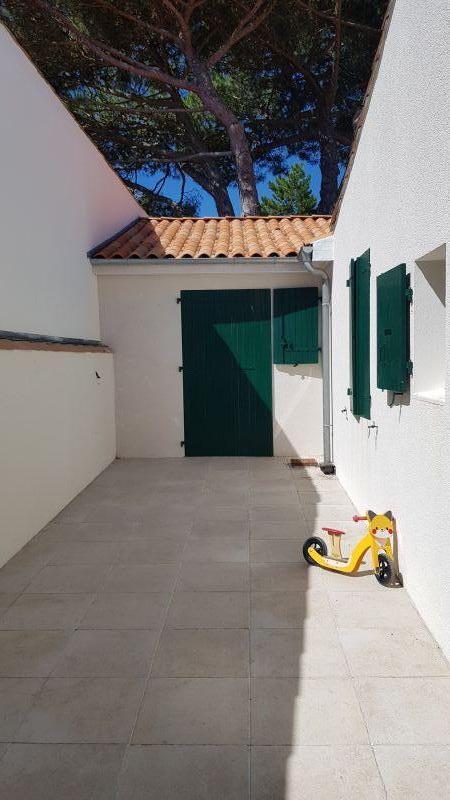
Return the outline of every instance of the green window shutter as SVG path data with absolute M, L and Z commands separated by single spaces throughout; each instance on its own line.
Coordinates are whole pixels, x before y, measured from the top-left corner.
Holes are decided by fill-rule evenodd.
M 273 324 L 274 346 L 274 364 L 301 364 L 318 363 L 318 289 L 314 287 L 274 289 L 274 317 Z
M 406 264 L 402 264 L 382 274 L 377 277 L 377 387 L 402 394 L 407 389 L 410 370 L 409 353 L 409 278 L 406 274 Z
M 360 416 L 369 419 L 371 406 L 370 385 L 370 251 L 368 250 L 357 259 L 351 261 L 349 282 L 351 299 L 351 322 L 352 386 L 350 392 L 352 399 L 352 413 L 356 416 Z

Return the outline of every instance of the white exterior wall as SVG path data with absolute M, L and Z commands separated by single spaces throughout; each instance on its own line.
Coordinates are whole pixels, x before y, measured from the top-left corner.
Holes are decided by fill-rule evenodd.
M 0 103 L 2 111 L 0 134 L 0 330 L 87 339 L 99 339 L 97 282 L 86 254 L 89 249 L 144 213 L 4 27 L 0 24 Z M 0 565 L 16 552 L 115 457 L 114 396 L 112 355 L 105 354 L 35 351 L 0 351 Z M 95 377 L 95 369 L 103 376 L 99 382 Z
M 447 337 L 445 347 L 447 372 L 445 404 L 433 403 L 417 396 L 414 376 L 411 385 L 411 397 L 389 409 L 386 394 L 376 388 L 376 275 L 405 261 L 414 288 L 419 286 L 416 260 L 449 241 L 448 96 L 448 4 L 443 0 L 435 0 L 432 15 L 427 0 L 397 0 L 378 76 L 336 226 L 334 240 L 333 325 L 334 457 L 339 479 L 362 512 L 368 508 L 381 512 L 391 507 L 397 519 L 400 565 L 406 587 L 422 616 L 446 652 L 450 655 L 450 558 L 448 518 L 450 499 L 450 321 L 448 309 L 450 276 L 447 260 Z M 369 247 L 371 254 L 371 372 L 372 418 L 379 428 L 368 431 L 368 421 L 340 413 L 349 403 L 347 388 L 350 384 L 349 291 L 346 287 L 350 259 L 363 253 Z M 424 341 L 420 337 L 428 328 L 423 308 L 419 322 L 417 303 L 411 309 L 411 357 L 413 361 Z
M 99 339 L 97 287 L 86 252 L 144 213 L 125 187 L 4 27 L 0 23 L 0 106 L 2 110 L 0 137 L 1 186 L 0 191 L 1 290 L 0 295 L 0 329 L 62 337 Z
M 1 391 L 0 396 L 0 566 L 22 547 L 115 458 L 114 384 L 112 354 L 106 354 L 15 350 L 0 352 Z M 101 377 L 97 380 L 96 370 Z
M 212 274 L 219 268 L 213 264 L 198 268 L 198 274 L 188 274 L 188 265 L 183 261 L 179 268 L 179 274 L 163 275 L 172 268 L 167 263 L 159 270 L 140 266 L 96 267 L 99 277 L 100 316 L 102 337 L 112 346 L 115 354 L 118 455 L 122 457 L 152 457 L 183 456 L 180 441 L 184 440 L 183 409 L 183 379 L 177 368 L 182 362 L 181 309 L 176 300 L 181 290 L 268 288 L 311 285 L 311 278 L 294 266 L 286 273 L 264 272 L 263 268 L 243 267 L 254 274 L 241 274 L 238 267 L 231 267 L 229 274 Z M 274 425 L 274 450 L 276 455 L 322 457 L 322 381 L 320 365 L 301 365 L 297 367 L 274 366 L 273 381 Z

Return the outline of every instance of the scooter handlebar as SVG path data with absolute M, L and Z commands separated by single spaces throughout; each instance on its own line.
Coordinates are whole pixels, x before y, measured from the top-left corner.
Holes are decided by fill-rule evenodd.
M 353 519 L 354 522 L 365 521 L 367 520 L 367 516 L 361 516 L 355 515 L 354 514 Z

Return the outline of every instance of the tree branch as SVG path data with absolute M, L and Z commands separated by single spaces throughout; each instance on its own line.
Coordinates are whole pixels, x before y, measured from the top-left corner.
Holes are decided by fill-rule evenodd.
M 131 59 L 122 52 L 88 36 L 80 31 L 70 19 L 51 4 L 45 0 L 26 0 L 27 4 L 35 5 L 47 12 L 67 31 L 72 34 L 80 43 L 106 63 L 117 68 L 146 79 L 173 86 L 198 94 L 198 86 L 185 79 L 177 78 L 157 68 L 149 67 L 141 62 Z
M 335 31 L 333 49 L 333 62 L 329 86 L 326 92 L 326 97 L 328 109 L 330 109 L 334 102 L 336 94 L 339 74 L 340 57 L 341 53 L 342 25 L 341 21 L 342 7 L 342 0 L 335 0 L 335 20 L 334 25 Z
M 154 25 L 127 11 L 118 8 L 113 4 L 104 0 L 94 0 L 94 3 L 104 8 L 113 14 L 136 24 L 138 27 L 172 41 L 178 44 L 178 39 L 176 35 L 165 29 Z
M 240 22 L 226 41 L 208 59 L 206 64 L 210 67 L 215 66 L 232 47 L 245 37 L 258 28 L 271 12 L 275 4 L 275 0 L 268 3 L 267 7 L 258 14 L 258 12 L 264 4 L 265 0 L 257 0 L 254 5 Z
M 332 15 L 314 8 L 309 4 L 306 3 L 301 0 L 296 0 L 297 5 L 309 13 L 317 17 L 322 18 L 335 24 L 336 22 L 336 15 Z M 349 20 L 341 20 L 341 25 L 364 31 L 373 35 L 380 35 L 381 30 L 361 23 L 357 23 Z

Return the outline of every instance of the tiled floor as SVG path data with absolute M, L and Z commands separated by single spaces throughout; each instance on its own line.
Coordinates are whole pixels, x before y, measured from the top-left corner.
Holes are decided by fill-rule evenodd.
M 354 510 L 335 478 L 325 478 L 319 470 L 291 471 L 282 459 L 177 459 L 115 462 L 0 572 L 0 788 L 4 800 L 289 800 L 443 800 L 450 782 L 450 669 L 403 590 L 381 588 L 371 575 L 353 579 L 306 566 L 300 554 L 304 537 L 328 522 L 355 530 L 350 520 Z

